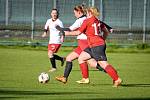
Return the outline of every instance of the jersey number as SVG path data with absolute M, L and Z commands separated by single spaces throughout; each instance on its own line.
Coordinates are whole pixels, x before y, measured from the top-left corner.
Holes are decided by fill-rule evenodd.
M 99 35 L 100 32 L 99 32 L 97 28 L 100 28 L 100 22 L 97 27 L 96 23 L 95 23 L 91 25 L 94 27 L 95 35 Z

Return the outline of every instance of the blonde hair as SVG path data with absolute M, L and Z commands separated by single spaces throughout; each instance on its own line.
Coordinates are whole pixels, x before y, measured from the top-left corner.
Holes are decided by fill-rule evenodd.
M 93 7 L 88 7 L 87 10 L 87 12 L 91 12 L 92 14 L 92 15 L 96 16 L 96 17 L 100 15 L 100 13 L 98 9 L 99 8 Z

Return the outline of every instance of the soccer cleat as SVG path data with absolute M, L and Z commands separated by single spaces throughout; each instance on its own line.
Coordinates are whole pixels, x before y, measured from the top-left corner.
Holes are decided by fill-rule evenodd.
M 49 72 L 53 72 L 57 70 L 56 68 L 53 68 L 48 71 Z
M 114 83 L 113 87 L 119 87 L 117 86 L 121 85 L 122 81 L 119 77 L 116 81 L 113 81 L 113 85 Z
M 61 62 L 61 66 L 63 66 L 65 61 L 65 57 L 63 57 L 63 60 Z
M 67 78 L 63 77 L 65 76 L 59 76 L 61 77 L 56 77 L 56 80 L 61 82 L 65 84 L 66 82 L 67 84 Z
M 86 78 L 82 78 L 82 80 L 76 81 L 77 83 L 82 84 L 89 84 L 90 83 L 89 78 L 84 79 Z

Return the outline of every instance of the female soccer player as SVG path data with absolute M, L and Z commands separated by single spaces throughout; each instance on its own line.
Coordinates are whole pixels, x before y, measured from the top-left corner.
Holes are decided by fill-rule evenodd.
M 84 49 L 88 47 L 88 45 L 87 38 L 85 34 L 81 33 L 81 34 L 77 36 L 78 43 L 78 47 L 66 57 L 66 65 L 64 73 L 64 75 L 59 77 L 56 77 L 57 80 L 62 80 L 63 83 L 66 83 L 69 75 L 72 69 L 72 61 L 78 58 L 81 53 Z M 82 6 L 75 6 L 74 9 L 74 13 L 77 19 L 73 25 L 69 27 L 69 30 L 73 31 L 74 30 L 78 30 L 76 29 L 80 28 L 81 25 L 86 18 L 84 10 Z M 88 67 L 84 67 L 80 66 L 80 67 L 82 74 L 83 79 L 80 81 L 75 81 L 78 83 L 89 83 L 89 80 Z M 88 59 L 88 63 L 89 63 L 91 67 L 94 67 L 100 70 L 103 70 L 99 65 L 94 59 L 90 59 L 89 61 Z M 108 28 L 112 29 L 111 27 Z
M 64 63 L 64 58 L 59 56 L 53 53 L 57 53 L 57 51 L 58 51 L 60 47 L 62 42 L 63 42 L 63 36 L 60 35 L 60 31 L 58 31 L 55 27 L 58 25 L 62 27 L 63 27 L 62 21 L 61 21 L 58 19 L 59 15 L 59 13 L 57 9 L 52 9 L 51 14 L 51 18 L 47 20 L 46 24 L 45 25 L 45 31 L 42 36 L 43 37 L 45 37 L 48 33 L 49 30 L 49 36 L 48 51 L 48 56 L 50 60 L 51 66 L 52 64 L 52 69 L 49 70 L 49 72 L 57 71 L 56 70 L 56 61 L 54 60 L 60 60 L 61 62 L 62 67 Z
M 65 35 L 78 35 L 84 32 L 87 37 L 89 47 L 87 48 L 83 51 L 82 52 L 79 57 L 78 60 L 81 67 L 87 67 L 86 61 L 89 59 L 94 58 L 100 65 L 108 74 L 112 79 L 113 81 L 113 85 L 114 87 L 118 87 L 121 83 L 123 81 L 119 77 L 116 70 L 114 69 L 112 65 L 111 65 L 107 62 L 107 58 L 105 53 L 106 45 L 105 40 L 107 36 L 109 33 L 105 26 L 104 25 L 101 29 L 100 24 L 100 22 L 97 17 L 98 15 L 99 17 L 99 12 L 97 8 L 91 7 L 90 7 L 86 9 L 87 15 L 87 19 L 85 20 L 84 21 L 81 26 L 77 31 L 68 32 L 67 30 L 65 33 Z M 105 32 L 103 33 L 105 34 L 101 35 L 101 31 Z
M 67 81 L 67 79 L 72 69 L 72 61 L 78 58 L 80 54 L 84 49 L 88 47 L 87 40 L 87 38 L 85 34 L 81 33 L 81 34 L 77 36 L 78 43 L 78 47 L 75 49 L 74 50 L 74 51 L 67 55 L 66 60 L 66 65 L 65 69 L 64 74 L 63 76 L 57 77 L 55 78 L 58 80 L 62 79 L 65 84 Z M 74 9 L 74 14 L 77 19 L 74 23 L 74 24 L 69 27 L 69 30 L 74 31 L 72 30 L 77 30 L 81 25 L 86 18 L 85 13 L 84 15 L 84 10 L 82 6 L 75 6 Z M 85 67 L 83 77 L 87 78 L 87 82 L 89 82 L 88 75 L 88 69 L 86 68 Z

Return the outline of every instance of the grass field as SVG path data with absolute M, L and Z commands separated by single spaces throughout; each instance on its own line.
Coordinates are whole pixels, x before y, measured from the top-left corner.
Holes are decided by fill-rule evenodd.
M 60 62 L 57 63 L 58 67 L 57 71 L 53 73 L 49 73 L 51 79 L 48 84 L 40 84 L 37 79 L 39 74 L 44 71 L 47 71 L 49 67 L 49 61 L 47 58 L 47 51 L 28 50 L 18 49 L 0 48 L 0 100 L 59 100 L 64 100 L 68 99 L 79 100 L 91 100 L 114 99 L 112 100 L 121 99 L 131 99 L 129 100 L 138 99 L 150 99 L 150 53 L 109 53 L 107 54 L 109 62 L 118 70 L 120 76 L 123 80 L 123 85 L 118 88 L 112 88 L 112 82 L 108 75 L 102 72 L 97 71 L 91 68 L 90 69 L 90 76 L 91 84 L 78 84 L 74 81 L 81 79 L 81 75 L 77 61 L 74 61 L 74 66 L 69 78 L 68 83 L 64 85 L 64 84 L 60 83 L 55 80 L 55 77 L 59 75 L 63 75 L 64 67 L 60 67 Z M 70 52 L 68 51 L 59 51 L 59 55 L 65 56 Z

